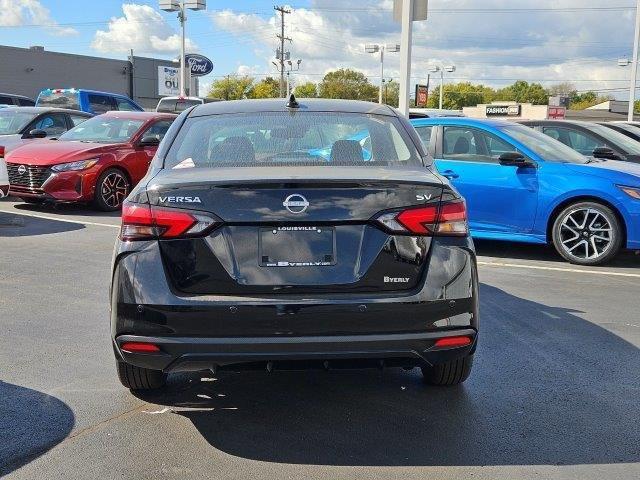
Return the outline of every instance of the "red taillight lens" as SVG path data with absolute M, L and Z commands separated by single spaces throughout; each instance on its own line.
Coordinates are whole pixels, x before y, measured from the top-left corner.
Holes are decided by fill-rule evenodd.
M 462 199 L 457 201 L 409 209 L 399 212 L 386 213 L 377 218 L 377 221 L 393 232 L 431 236 L 435 235 L 450 236 L 464 236 L 468 234 L 466 207 Z
M 0 159 L 4 158 L 5 151 L 5 147 L 4 146 L 0 146 Z
M 126 342 L 121 345 L 121 350 L 128 353 L 156 353 L 160 352 L 160 348 L 155 344 L 140 342 Z
M 122 212 L 122 218 L 121 239 L 126 240 L 141 240 L 159 238 L 168 239 L 201 234 L 216 224 L 216 220 L 208 215 L 200 212 L 196 212 L 151 206 L 147 204 L 137 204 L 129 202 L 124 202 Z
M 464 336 L 456 336 L 452 337 L 447 337 L 436 340 L 434 346 L 438 348 L 450 348 L 467 346 L 471 344 L 471 338 Z

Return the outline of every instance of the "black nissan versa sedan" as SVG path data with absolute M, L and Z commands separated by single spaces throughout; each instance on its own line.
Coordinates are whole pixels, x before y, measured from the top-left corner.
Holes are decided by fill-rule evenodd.
M 288 99 L 221 102 L 196 106 L 182 113 L 169 129 L 144 180 L 132 192 L 123 206 L 121 232 L 114 253 L 111 299 L 112 339 L 120 381 L 131 390 L 161 388 L 169 372 L 248 368 L 333 368 L 374 366 L 421 367 L 426 383 L 438 385 L 457 385 L 470 375 L 478 330 L 478 283 L 474 248 L 468 233 L 465 202 L 447 181 L 435 172 L 413 127 L 393 109 L 364 101 L 302 100 Z

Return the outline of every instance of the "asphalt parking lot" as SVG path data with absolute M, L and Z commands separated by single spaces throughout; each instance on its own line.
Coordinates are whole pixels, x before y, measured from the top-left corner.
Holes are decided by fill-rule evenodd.
M 0 474 L 12 479 L 57 478 L 321 478 L 512 479 L 517 478 L 640 479 L 640 318 L 640 257 L 625 253 L 607 268 L 574 267 L 560 260 L 550 248 L 479 242 L 482 334 L 472 377 L 463 386 L 443 389 L 424 387 L 417 371 L 387 370 L 356 371 L 195 374 L 174 376 L 162 396 L 133 396 L 118 383 L 109 339 L 108 290 L 111 252 L 119 221 L 117 215 L 97 214 L 81 207 L 37 207 L 0 201 L 0 448 Z

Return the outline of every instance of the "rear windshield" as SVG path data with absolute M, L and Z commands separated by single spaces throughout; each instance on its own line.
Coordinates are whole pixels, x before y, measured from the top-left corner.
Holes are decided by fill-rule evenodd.
M 36 114 L 32 113 L 19 112 L 14 110 L 0 110 L 0 135 L 18 134 L 25 126 L 35 118 Z
M 165 168 L 222 167 L 289 166 L 420 166 L 421 162 L 418 152 L 398 120 L 393 117 L 361 114 L 337 113 L 274 112 L 274 113 L 219 115 L 204 117 L 193 117 L 186 120 L 165 158 Z
M 41 92 L 37 100 L 37 105 L 43 107 L 53 107 L 80 110 L 79 100 L 79 96 L 78 92 Z
M 129 141 L 143 125 L 144 121 L 108 116 L 96 116 L 85 121 L 60 136 L 58 140 L 69 141 L 78 141 L 104 143 L 121 143 Z
M 159 112 L 179 113 L 195 105 L 201 105 L 203 102 L 197 99 L 162 99 L 159 103 L 156 110 Z

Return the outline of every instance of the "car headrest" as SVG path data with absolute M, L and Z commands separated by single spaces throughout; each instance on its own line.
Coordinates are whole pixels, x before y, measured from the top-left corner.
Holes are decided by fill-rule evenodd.
M 336 162 L 357 163 L 363 161 L 363 149 L 359 142 L 355 140 L 336 140 L 331 148 L 330 161 Z
M 468 139 L 464 137 L 459 137 L 456 141 L 454 146 L 453 153 L 456 154 L 465 154 L 469 153 L 470 145 L 470 143 Z
M 252 143 L 247 137 L 237 136 L 233 136 L 225 139 L 218 145 L 213 148 L 211 152 L 210 159 L 212 163 L 255 163 L 255 151 Z

